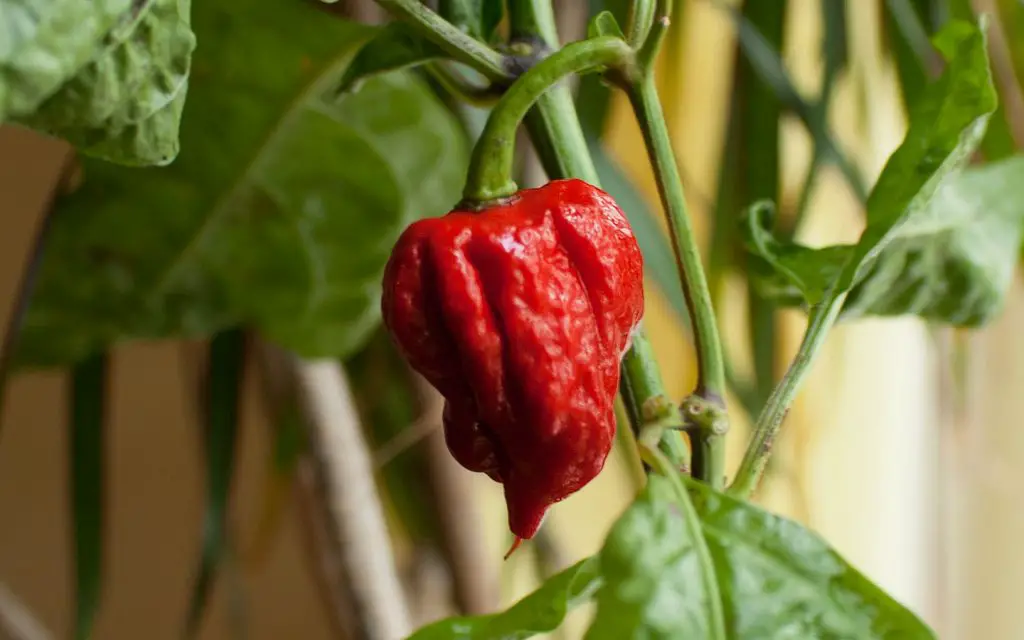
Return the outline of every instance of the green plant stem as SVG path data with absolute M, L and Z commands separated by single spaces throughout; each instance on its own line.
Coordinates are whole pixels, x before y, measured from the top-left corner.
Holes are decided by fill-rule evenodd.
M 646 40 L 653 24 L 656 5 L 655 0 L 632 0 L 629 7 L 629 15 L 626 32 L 627 39 L 630 45 L 636 49 L 640 48 Z
M 551 0 L 511 0 L 509 8 L 510 20 L 510 33 L 512 42 L 530 42 L 539 38 L 549 50 L 553 51 L 559 48 L 559 40 L 555 15 Z
M 441 87 L 467 104 L 480 107 L 488 107 L 496 103 L 502 94 L 502 89 L 494 84 L 483 86 L 475 85 L 451 70 L 444 61 L 426 64 L 425 68 Z
M 756 490 L 769 459 L 774 441 L 791 404 L 810 369 L 815 357 L 823 345 L 829 331 L 836 321 L 846 298 L 845 293 L 835 297 L 827 296 L 825 302 L 813 307 L 808 322 L 808 326 L 797 354 L 784 376 L 772 393 L 754 426 L 753 433 L 735 478 L 727 492 L 742 499 L 748 499 Z
M 512 178 L 515 135 L 519 124 L 540 96 L 558 81 L 569 75 L 604 66 L 627 69 L 632 65 L 634 51 L 620 38 L 605 36 L 572 43 L 533 66 L 518 79 L 494 108 L 473 151 L 463 200 L 468 203 L 485 203 L 513 195 L 518 188 Z
M 455 59 L 475 69 L 491 80 L 505 83 L 513 81 L 514 77 L 506 63 L 505 56 L 482 43 L 457 28 L 418 0 L 377 0 L 378 4 L 394 15 L 412 24 L 424 36 L 436 44 Z
M 524 121 L 532 143 L 548 176 L 553 177 L 577 177 L 595 185 L 599 185 L 598 175 L 591 158 L 575 107 L 571 90 L 567 83 L 559 83 L 553 86 L 538 99 L 534 108 L 529 110 Z M 555 16 L 550 0 L 509 0 L 510 33 L 513 42 L 528 43 L 541 42 L 547 50 L 554 51 L 560 47 Z
M 637 63 L 647 76 L 652 75 L 654 62 L 660 50 L 670 25 L 673 8 L 673 0 L 657 0 L 650 28 L 642 45 L 637 52 Z
M 652 427 L 661 428 L 660 447 L 681 472 L 689 473 L 691 466 L 691 450 L 678 434 L 666 433 L 680 430 L 685 426 L 677 405 L 671 402 L 666 392 L 651 344 L 643 333 L 638 333 L 622 361 L 623 399 L 628 399 L 627 407 L 636 435 L 641 436 Z
M 698 381 L 695 395 L 724 409 L 725 377 L 725 366 L 709 288 L 705 277 L 696 239 L 690 222 L 680 177 L 652 74 L 646 72 L 641 81 L 632 85 L 629 94 L 643 133 L 668 221 L 686 303 L 691 319 L 698 360 Z M 693 470 L 695 476 L 718 488 L 724 483 L 725 452 L 723 435 L 702 426 L 694 443 Z
M 624 399 L 621 397 L 616 399 L 614 407 L 616 420 L 616 436 L 625 459 L 625 464 L 634 488 L 638 493 L 643 487 L 646 480 L 646 472 L 644 464 L 638 455 L 638 443 L 635 432 L 631 427 L 633 420 L 626 409 Z

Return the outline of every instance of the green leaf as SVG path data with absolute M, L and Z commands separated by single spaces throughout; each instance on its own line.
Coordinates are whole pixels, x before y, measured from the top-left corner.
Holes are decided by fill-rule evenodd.
M 975 16 L 969 0 L 886 0 L 886 14 L 890 46 L 900 81 L 904 105 L 909 105 L 913 97 L 919 95 L 925 84 L 928 74 L 941 66 L 941 57 L 929 40 L 929 35 L 948 17 L 974 21 Z M 988 128 L 979 148 L 986 161 L 994 161 L 1014 155 L 1016 147 L 1004 107 L 1005 100 L 1001 99 L 998 108 L 989 121 Z M 1000 7 L 1000 17 L 1004 25 L 1008 22 L 1004 10 L 1011 7 Z
M 891 241 L 847 297 L 842 316 L 843 320 L 868 315 L 884 316 L 911 315 L 961 326 L 983 325 L 999 313 L 1012 282 L 1016 260 L 1024 230 L 1024 157 L 1018 156 L 1000 162 L 969 168 L 945 183 L 924 209 L 895 230 Z M 772 266 L 772 270 L 756 269 L 763 276 L 758 282 L 760 291 L 782 303 L 796 305 L 806 300 L 813 304 L 820 300 L 825 289 L 836 280 L 853 251 L 852 245 L 814 249 L 778 241 L 770 235 L 770 212 L 762 205 L 751 212 L 747 229 L 750 250 Z
M 805 302 L 809 305 L 819 304 L 839 277 L 845 264 L 852 252 L 853 247 L 848 245 L 833 246 L 816 249 L 778 239 L 772 234 L 775 218 L 774 206 L 770 202 L 762 201 L 752 206 L 743 218 L 742 235 L 751 259 L 751 269 L 749 276 L 763 297 L 790 304 L 798 304 Z
M 725 621 L 720 594 L 717 585 L 719 579 L 701 530 L 701 525 L 683 489 L 664 476 L 651 475 L 644 491 L 612 528 L 599 555 L 600 569 L 604 584 L 597 594 L 597 613 L 586 636 L 587 640 L 616 640 L 624 638 L 699 638 L 713 640 L 725 640 Z
M 943 181 L 965 164 L 980 142 L 990 116 L 998 104 L 988 63 L 986 39 L 982 29 L 965 22 L 950 22 L 935 38 L 935 45 L 948 61 L 947 69 L 940 78 L 926 89 L 921 100 L 911 108 L 908 131 L 901 146 L 890 156 L 867 202 L 867 226 L 841 276 L 838 288 L 847 290 L 860 279 L 894 236 L 897 227 L 925 208 Z
M 606 10 L 600 12 L 592 19 L 588 25 L 588 37 L 609 36 L 617 37 L 625 39 L 625 37 L 614 15 L 611 11 Z
M 191 58 L 196 41 L 189 24 L 190 0 L 137 0 L 107 35 L 96 55 L 31 114 L 20 119 L 24 124 L 66 139 L 82 153 L 121 164 L 139 166 L 168 164 L 177 156 L 179 149 L 179 126 L 186 95 Z
M 962 326 L 973 326 L 990 320 L 999 310 L 1011 278 L 1015 252 L 1021 238 L 1022 214 L 1013 194 L 1023 166 L 1018 158 L 958 173 L 978 145 L 996 102 L 988 65 L 983 32 L 967 23 L 953 22 L 936 38 L 936 46 L 948 58 L 948 69 L 938 81 L 930 85 L 912 112 L 906 139 L 888 161 L 868 201 L 867 227 L 856 245 L 815 249 L 776 240 L 770 233 L 770 210 L 763 206 L 754 206 L 745 221 L 744 232 L 748 250 L 763 261 L 755 271 L 763 292 L 788 305 L 801 299 L 811 305 L 850 290 L 843 316 L 913 314 Z
M 888 41 L 898 74 L 904 105 L 908 107 L 914 96 L 921 95 L 927 85 L 928 71 L 929 67 L 934 65 L 937 53 L 929 40 L 922 14 L 926 8 L 921 6 L 922 2 L 913 2 L 909 0 L 885 0 L 885 19 Z
M 73 368 L 71 375 L 71 386 L 69 434 L 71 471 L 69 491 L 71 495 L 74 550 L 75 601 L 74 638 L 84 640 L 91 637 L 94 620 L 100 603 L 103 578 L 104 485 L 104 427 L 106 420 L 107 390 L 107 354 L 101 353 L 90 358 Z
M 206 479 L 206 511 L 203 532 L 202 552 L 192 592 L 186 624 L 186 637 L 194 637 L 198 630 L 218 568 L 227 550 L 226 519 L 234 465 L 245 354 L 245 332 L 239 329 L 232 329 L 215 335 L 209 344 L 207 369 L 204 377 L 203 402 Z
M 613 527 L 599 556 L 604 584 L 596 595 L 598 609 L 586 640 L 633 638 L 727 638 L 741 640 L 825 638 L 850 638 L 907 640 L 933 638 L 932 632 L 911 613 L 871 583 L 820 538 L 798 524 L 773 515 L 686 478 L 652 475 L 644 492 Z
M 414 28 L 403 22 L 394 22 L 387 25 L 359 50 L 339 81 L 337 91 L 341 93 L 356 91 L 365 80 L 379 74 L 420 65 L 447 57 L 444 51 L 437 45 L 422 37 Z
M 343 357 L 357 349 L 379 322 L 380 275 L 393 243 L 404 226 L 418 217 L 442 214 L 458 200 L 467 165 L 465 137 L 451 113 L 410 73 L 390 74 L 370 80 L 360 92 L 335 99 L 333 91 L 353 54 L 370 33 L 366 27 L 326 17 L 313 4 L 252 0 L 242 13 L 223 3 L 198 3 L 192 20 L 202 45 L 196 52 L 182 132 L 182 152 L 175 164 L 159 169 L 130 170 L 98 162 L 85 162 L 83 187 L 61 202 L 16 356 L 19 365 L 45 366 L 72 362 L 118 339 L 202 336 L 239 324 L 252 324 L 271 339 L 305 357 Z
M 983 325 L 999 313 L 1012 283 L 1015 263 L 1024 230 L 1024 157 L 1018 156 L 1000 162 L 970 168 L 943 185 L 926 208 L 895 231 L 891 242 L 852 291 L 844 308 L 844 316 L 912 314 L 961 326 Z
M 0 0 L 4 38 L 0 42 L 0 119 L 30 116 L 43 101 L 55 92 L 96 54 L 104 38 L 131 8 L 133 0 Z
M 729 638 L 759 640 L 764 639 L 846 638 L 908 640 L 935 638 L 934 633 L 912 613 L 874 585 L 817 535 L 798 524 L 712 490 L 705 485 L 684 478 L 693 498 L 716 570 L 727 617 Z
M 540 588 L 524 598 L 504 612 L 482 616 L 450 618 L 425 626 L 411 636 L 408 640 L 518 640 L 554 630 L 562 623 L 568 613 L 580 605 L 589 601 L 601 584 L 596 559 L 590 558 L 580 562 L 548 579 Z
M 453 24 L 477 39 L 486 42 L 490 42 L 498 25 L 504 16 L 504 0 L 440 0 L 438 6 L 439 14 Z

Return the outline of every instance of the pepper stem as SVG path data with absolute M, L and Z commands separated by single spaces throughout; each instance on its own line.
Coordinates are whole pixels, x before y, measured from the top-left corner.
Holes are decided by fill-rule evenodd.
M 670 230 L 670 234 L 688 310 L 692 323 L 698 363 L 698 383 L 694 394 L 683 403 L 687 410 L 684 416 L 692 427 L 693 443 L 693 475 L 719 490 L 725 483 L 725 464 L 724 435 L 728 425 L 724 407 L 725 377 L 725 364 L 711 297 L 699 251 L 688 213 L 680 175 L 654 81 L 653 64 L 668 26 L 672 7 L 671 0 L 659 0 L 651 31 L 637 56 L 639 71 L 629 88 L 629 96 L 643 134 Z
M 473 151 L 464 194 L 464 205 L 477 206 L 511 196 L 518 190 L 512 178 L 515 134 L 519 124 L 539 97 L 565 77 L 602 67 L 610 67 L 625 73 L 632 68 L 633 52 L 626 42 L 617 37 L 602 36 L 569 44 L 525 72 L 510 88 L 494 108 Z

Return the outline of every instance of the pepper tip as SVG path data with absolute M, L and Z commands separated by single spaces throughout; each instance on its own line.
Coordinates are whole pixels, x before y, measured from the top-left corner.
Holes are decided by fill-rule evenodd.
M 524 539 L 516 535 L 514 541 L 511 546 L 505 554 L 502 560 L 507 560 L 521 545 Z

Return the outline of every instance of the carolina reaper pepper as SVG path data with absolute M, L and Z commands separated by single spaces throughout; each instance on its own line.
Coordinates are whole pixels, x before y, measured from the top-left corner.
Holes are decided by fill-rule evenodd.
M 408 227 L 398 240 L 385 270 L 382 302 L 383 320 L 406 358 L 446 399 L 443 417 L 446 442 L 455 459 L 468 470 L 485 473 L 504 486 L 510 529 L 517 537 L 514 547 L 535 534 L 548 507 L 580 489 L 600 472 L 611 448 L 615 429 L 613 403 L 618 384 L 620 360 L 643 313 L 642 256 L 626 217 L 608 194 L 578 179 L 553 181 L 537 189 L 527 189 L 480 211 L 454 210 L 441 217 L 421 220 Z

